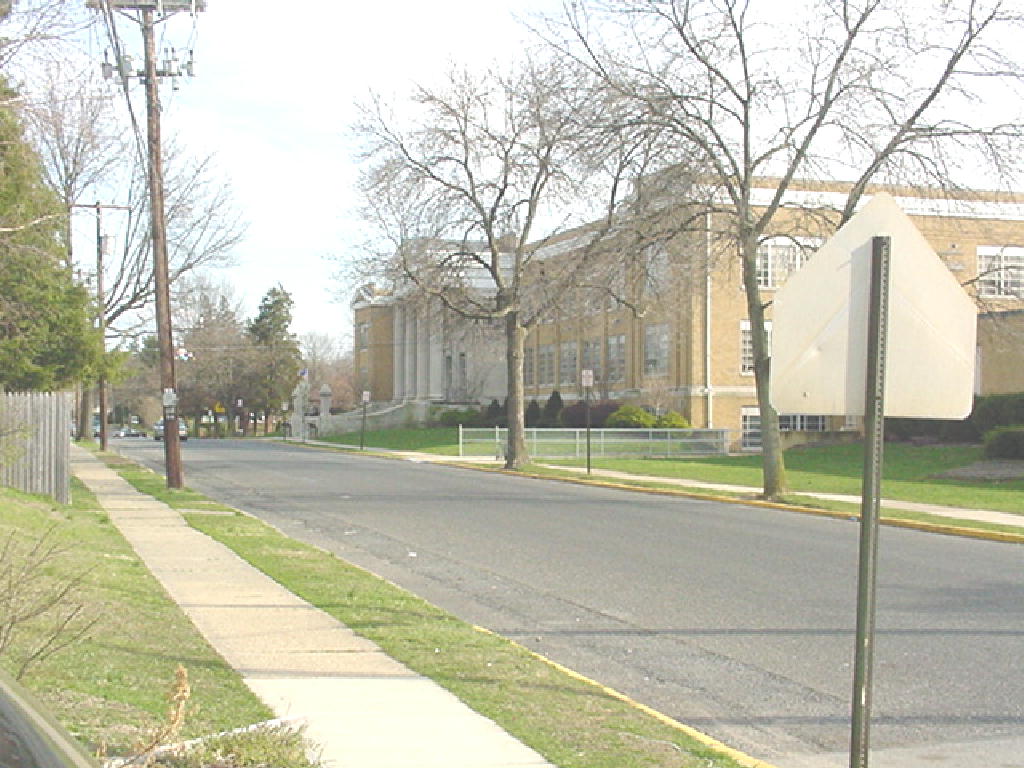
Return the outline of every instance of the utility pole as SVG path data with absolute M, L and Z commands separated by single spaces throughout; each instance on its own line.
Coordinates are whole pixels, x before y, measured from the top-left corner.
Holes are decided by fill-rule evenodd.
M 159 92 L 159 77 L 164 76 L 175 78 L 181 75 L 176 62 L 158 70 L 154 29 L 154 11 L 159 10 L 162 14 L 186 10 L 194 11 L 205 10 L 205 0 L 88 0 L 89 7 L 140 11 L 144 49 L 144 68 L 138 74 L 144 82 L 146 98 L 151 229 L 157 329 L 164 424 L 163 438 L 166 480 L 168 488 L 180 488 L 184 485 L 178 426 L 177 400 L 169 290 L 169 281 L 162 158 Z M 116 68 L 123 78 L 128 76 L 126 63 L 118 60 Z M 185 72 L 192 74 L 191 59 L 185 66 Z M 114 68 L 107 64 L 103 71 L 112 73 Z
M 96 239 L 96 281 L 97 323 L 104 355 L 105 353 L 106 311 L 103 261 L 106 239 L 102 232 L 102 209 L 131 210 L 128 206 L 101 203 L 97 201 L 93 204 L 72 204 L 71 208 L 89 208 L 94 210 L 96 219 L 95 235 Z M 100 449 L 106 451 L 108 437 L 106 419 L 107 405 L 106 376 L 102 367 L 98 379 L 100 419 L 99 423 Z M 87 429 L 91 429 L 90 414 L 86 413 L 78 422 L 84 439 Z
M 163 442 L 164 446 L 166 480 L 168 488 L 182 488 L 184 483 L 178 429 L 177 404 L 169 291 L 169 276 L 165 219 L 159 95 L 153 13 L 151 9 L 145 7 L 142 11 L 142 29 L 144 45 L 144 78 L 147 108 L 147 123 L 152 249 L 155 287 L 156 317 L 160 363 L 160 384 L 163 395 L 164 421 Z

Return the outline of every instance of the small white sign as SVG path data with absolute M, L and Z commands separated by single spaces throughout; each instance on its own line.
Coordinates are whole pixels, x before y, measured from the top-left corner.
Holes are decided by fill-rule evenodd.
M 582 386 L 586 388 L 592 388 L 594 385 L 594 373 L 592 369 L 581 369 L 581 376 Z
M 162 403 L 164 407 L 174 407 L 177 402 L 177 396 L 174 390 L 170 388 L 165 388 L 163 391 Z
M 370 391 L 363 390 L 362 395 L 362 403 L 369 403 L 371 400 L 371 395 Z

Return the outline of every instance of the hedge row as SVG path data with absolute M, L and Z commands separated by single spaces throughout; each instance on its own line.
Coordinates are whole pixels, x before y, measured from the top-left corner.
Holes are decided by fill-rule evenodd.
M 981 443 L 985 435 L 996 428 L 1024 425 L 1024 393 L 993 395 L 975 398 L 972 412 L 966 420 L 958 421 L 931 419 L 886 419 L 886 435 L 892 439 L 905 440 L 922 437 L 935 439 L 942 442 Z
M 590 402 L 590 423 L 593 428 L 613 427 L 652 428 L 688 428 L 690 423 L 680 414 L 672 410 L 658 418 L 637 406 L 623 405 L 613 399 Z M 526 427 L 558 427 L 581 428 L 586 427 L 586 403 L 579 401 L 565 407 L 559 392 L 555 389 L 542 407 L 537 400 L 531 400 L 524 411 Z M 443 412 L 437 419 L 442 426 L 492 427 L 507 427 L 507 404 L 501 404 L 494 398 L 489 405 L 482 409 L 470 408 Z
M 1024 459 L 1024 426 L 1010 426 L 1008 427 L 999 427 L 986 433 L 984 443 L 984 453 L 987 458 L 1016 459 Z

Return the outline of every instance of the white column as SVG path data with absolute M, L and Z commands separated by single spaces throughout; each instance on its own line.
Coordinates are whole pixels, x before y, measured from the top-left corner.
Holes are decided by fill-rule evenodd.
M 417 331 L 417 384 L 416 389 L 418 399 L 428 399 L 431 393 L 430 386 L 430 357 L 429 352 L 431 328 L 431 321 L 429 310 L 422 310 L 418 316 Z
M 405 346 L 405 400 L 416 399 L 418 393 L 416 389 L 417 373 L 416 369 L 417 357 L 416 351 L 417 343 L 417 323 L 416 310 L 409 306 L 406 313 Z
M 393 315 L 393 334 L 394 338 L 393 357 L 393 399 L 400 400 L 405 397 L 405 310 L 403 306 L 395 305 Z

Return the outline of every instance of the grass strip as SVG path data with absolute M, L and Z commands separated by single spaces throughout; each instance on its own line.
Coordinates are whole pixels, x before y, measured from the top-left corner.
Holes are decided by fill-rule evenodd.
M 104 744 L 109 754 L 128 754 L 163 722 L 168 706 L 166 695 L 179 662 L 188 670 L 192 687 L 191 704 L 182 735 L 187 738 L 227 730 L 267 719 L 273 715 L 243 684 L 240 677 L 207 643 L 152 576 L 97 503 L 95 498 L 78 480 L 73 480 L 73 505 L 66 506 L 38 497 L 0 488 L 0 538 L 12 535 L 22 549 L 47 533 L 60 548 L 62 553 L 48 564 L 36 588 L 49 590 L 80 574 L 86 574 L 73 599 L 95 623 L 87 636 L 30 669 L 21 682 L 33 691 L 72 734 L 92 751 Z M 40 624 L 26 624 L 13 646 L 0 661 L 11 672 L 18 657 L 43 636 Z
M 191 513 L 185 515 L 190 524 L 228 547 L 288 589 L 380 646 L 388 655 L 453 692 L 460 699 L 563 768 L 638 768 L 650 766 L 736 766 L 736 762 L 591 683 L 568 675 L 517 644 L 474 628 L 415 596 L 324 551 L 289 538 L 263 522 L 245 515 L 229 517 Z
M 184 516 L 192 526 L 220 542 L 286 588 L 381 647 L 385 653 L 454 693 L 457 697 L 562 768 L 730 768 L 744 764 L 597 685 L 561 669 L 519 645 L 468 624 L 404 590 L 315 547 L 290 539 L 269 525 L 248 515 L 204 514 L 190 491 Z M 132 470 L 123 460 L 115 463 L 117 471 L 140 490 L 150 486 L 146 471 Z

